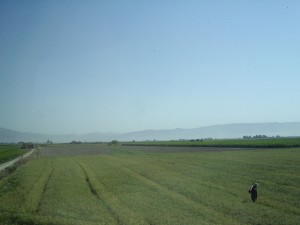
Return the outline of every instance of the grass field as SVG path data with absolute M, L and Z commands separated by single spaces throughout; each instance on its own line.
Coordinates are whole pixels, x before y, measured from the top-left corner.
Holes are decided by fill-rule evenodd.
M 6 162 L 19 156 L 25 153 L 25 150 L 20 149 L 20 146 L 18 145 L 0 145 L 0 164 Z
M 200 147 L 236 147 L 245 148 L 243 147 L 250 148 L 281 148 L 300 147 L 300 140 L 299 136 L 294 138 L 268 138 L 262 139 L 264 138 L 258 139 L 218 139 L 199 140 L 169 141 L 156 141 L 134 142 L 124 142 L 123 145 L 128 146 L 176 146 L 181 147 L 179 146 Z
M 300 224 L 300 148 L 221 151 L 209 151 L 187 152 L 183 151 L 165 152 L 163 147 L 152 147 L 154 151 L 140 151 L 136 147 L 133 151 L 128 147 L 119 146 L 102 149 L 96 146 L 86 149 L 81 145 L 82 151 L 85 155 L 89 151 L 104 153 L 100 155 L 87 155 L 69 156 L 65 153 L 58 153 L 71 151 L 72 146 L 58 146 L 50 147 L 41 151 L 41 155 L 48 156 L 33 159 L 10 175 L 0 181 L 0 224 L 20 224 L 24 225 L 33 224 L 107 224 L 150 225 L 159 224 L 163 225 L 204 224 Z M 258 182 L 258 200 L 253 204 L 247 191 L 252 182 Z

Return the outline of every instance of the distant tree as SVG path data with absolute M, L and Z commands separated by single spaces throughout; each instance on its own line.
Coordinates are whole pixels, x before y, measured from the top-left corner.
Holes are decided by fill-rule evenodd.
M 118 145 L 120 143 L 116 140 L 112 140 L 109 144 L 110 145 Z
M 246 136 L 243 136 L 243 139 L 251 139 L 252 138 L 249 134 L 249 136 L 244 135 Z
M 253 137 L 253 138 L 260 139 L 265 138 L 269 138 L 265 135 L 256 135 L 254 136 Z
M 79 141 L 76 141 L 74 140 L 69 143 L 71 144 L 81 144 L 83 142 Z
M 35 147 L 33 143 L 29 142 L 28 143 L 24 143 L 21 145 L 21 149 L 34 149 Z

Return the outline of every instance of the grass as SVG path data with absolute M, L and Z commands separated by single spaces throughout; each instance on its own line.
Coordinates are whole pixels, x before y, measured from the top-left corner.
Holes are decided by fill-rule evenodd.
M 171 146 L 184 147 L 182 146 L 189 147 L 225 147 L 258 148 L 283 148 L 296 147 L 300 147 L 300 137 L 294 138 L 277 138 L 255 139 L 222 139 L 200 140 L 168 141 L 156 141 L 134 142 L 124 142 L 123 145 L 128 146 Z
M 25 151 L 21 149 L 19 145 L 0 145 L 0 164 L 6 162 L 19 156 L 23 154 L 24 154 Z
M 12 174 L 0 181 L 0 224 L 80 224 L 84 225 L 103 224 L 128 224 L 132 225 L 153 224 L 171 225 L 195 224 L 299 224 L 300 218 L 300 173 L 300 148 L 280 149 L 266 149 L 243 151 L 181 152 L 171 153 L 154 153 L 123 150 L 122 146 L 116 146 L 111 154 L 104 154 L 96 156 L 46 157 L 36 158 L 19 168 Z M 253 204 L 247 191 L 252 182 L 258 182 L 258 200 Z

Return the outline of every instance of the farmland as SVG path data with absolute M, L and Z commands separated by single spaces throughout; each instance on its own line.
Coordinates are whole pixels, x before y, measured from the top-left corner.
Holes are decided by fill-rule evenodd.
M 149 224 L 179 224 L 299 224 L 300 218 L 300 167 L 300 148 L 276 149 L 228 149 L 206 148 L 131 146 L 107 146 L 91 145 L 54 145 L 45 147 L 40 150 L 40 157 L 33 159 L 10 175 L 0 181 L 0 224 L 80 224 L 84 225 L 103 224 Z M 247 191 L 252 182 L 258 182 L 258 200 L 253 204 Z
M 283 148 L 296 147 L 300 147 L 300 137 L 295 137 L 293 138 L 265 138 L 257 139 L 253 138 L 251 139 L 215 139 L 193 140 L 167 141 L 155 141 L 133 142 L 126 142 L 122 145 L 131 146 L 167 146 L 176 147 L 174 146 L 181 147 L 233 147 L 246 148 Z
M 25 150 L 20 149 L 20 146 L 18 145 L 0 145 L 0 164 L 15 158 L 25 153 Z

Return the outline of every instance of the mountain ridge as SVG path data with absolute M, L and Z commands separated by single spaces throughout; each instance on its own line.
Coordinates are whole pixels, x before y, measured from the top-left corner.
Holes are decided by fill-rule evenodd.
M 153 129 L 138 131 L 123 133 L 108 133 L 96 132 L 78 135 L 73 134 L 57 135 L 41 134 L 37 133 L 23 132 L 8 129 L 0 127 L 0 143 L 9 143 L 26 142 L 45 143 L 48 139 L 56 143 L 67 143 L 73 141 L 73 140 L 87 142 L 98 142 L 115 140 L 124 141 L 129 141 L 136 140 L 134 141 L 155 140 L 168 140 L 191 139 L 214 138 L 220 139 L 233 138 L 241 138 L 244 136 L 249 136 L 260 135 L 289 137 L 290 136 L 300 136 L 300 122 L 288 122 L 286 123 L 273 122 L 269 123 L 241 123 L 221 124 L 188 129 L 179 128 L 171 129 Z

